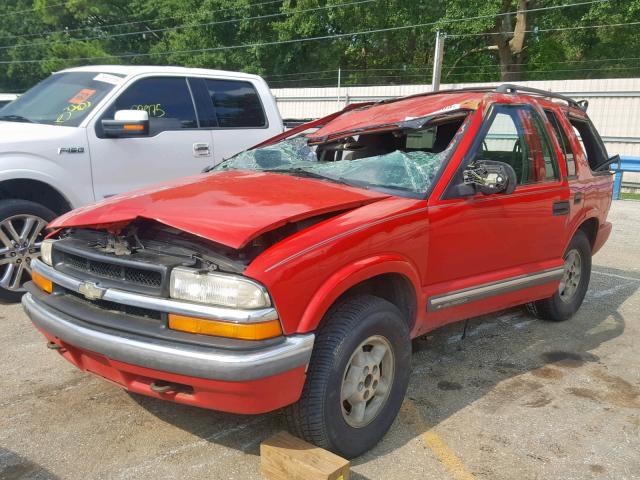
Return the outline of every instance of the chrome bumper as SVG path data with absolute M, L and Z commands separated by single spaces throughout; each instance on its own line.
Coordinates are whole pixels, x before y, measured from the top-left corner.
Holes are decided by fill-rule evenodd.
M 308 364 L 314 342 L 314 334 L 298 335 L 286 337 L 283 343 L 257 350 L 242 351 L 217 349 L 165 341 L 119 332 L 111 332 L 82 325 L 81 319 L 76 319 L 55 310 L 34 299 L 32 295 L 28 293 L 22 297 L 22 304 L 27 314 L 35 325 L 50 334 L 73 346 L 103 355 L 111 359 L 138 366 L 171 373 L 214 380 L 233 381 L 248 381 L 275 375 Z

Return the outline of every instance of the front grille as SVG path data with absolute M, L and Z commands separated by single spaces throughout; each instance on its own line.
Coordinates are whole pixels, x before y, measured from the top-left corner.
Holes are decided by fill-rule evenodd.
M 104 300 L 88 300 L 80 293 L 70 290 L 65 289 L 65 293 L 74 297 L 86 304 L 89 304 L 98 308 L 116 313 L 120 313 L 128 315 L 156 320 L 162 320 L 163 316 L 162 312 L 154 310 L 138 307 L 126 305 Z
M 58 259 L 67 267 L 79 271 L 88 273 L 95 276 L 113 280 L 123 281 L 146 287 L 159 288 L 162 286 L 162 276 L 161 272 L 141 269 L 134 267 L 108 263 L 86 258 L 66 252 L 60 250 Z

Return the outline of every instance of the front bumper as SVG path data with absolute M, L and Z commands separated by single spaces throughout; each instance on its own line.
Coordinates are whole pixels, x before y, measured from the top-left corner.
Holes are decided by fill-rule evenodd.
M 305 366 L 309 361 L 314 341 L 313 334 L 286 337 L 282 343 L 257 350 L 242 351 L 217 349 L 203 346 L 184 344 L 99 328 L 60 312 L 41 302 L 37 301 L 30 292 L 23 296 L 22 303 L 27 314 L 39 329 L 69 344 L 81 349 L 100 354 L 117 361 L 146 368 L 199 378 L 239 382 L 267 377 Z

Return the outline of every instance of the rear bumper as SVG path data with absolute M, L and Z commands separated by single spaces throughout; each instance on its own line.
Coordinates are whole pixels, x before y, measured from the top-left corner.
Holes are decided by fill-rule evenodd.
M 599 227 L 593 247 L 592 254 L 595 254 L 602 247 L 609 237 L 612 230 L 612 224 L 609 222 L 605 222 Z
M 22 300 L 25 311 L 35 325 L 50 341 L 55 343 L 64 357 L 78 367 L 96 374 L 135 392 L 197 406 L 238 413 L 259 413 L 272 410 L 294 402 L 299 398 L 304 382 L 306 365 L 309 361 L 314 340 L 313 334 L 288 337 L 281 343 L 256 350 L 228 350 L 163 341 L 114 330 L 101 329 L 52 308 L 27 293 Z M 158 381 L 174 383 L 182 387 L 166 393 L 159 394 L 151 390 L 151 384 Z

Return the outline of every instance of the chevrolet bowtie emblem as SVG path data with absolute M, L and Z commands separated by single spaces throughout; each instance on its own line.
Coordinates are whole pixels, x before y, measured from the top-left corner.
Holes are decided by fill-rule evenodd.
M 96 284 L 92 282 L 85 282 L 80 284 L 79 288 L 79 292 L 88 300 L 97 300 L 102 299 L 105 293 L 105 289 L 100 287 Z

